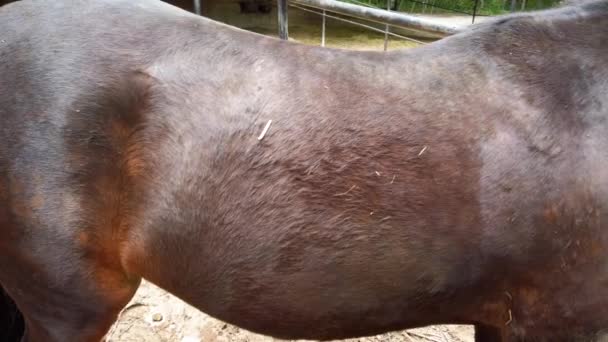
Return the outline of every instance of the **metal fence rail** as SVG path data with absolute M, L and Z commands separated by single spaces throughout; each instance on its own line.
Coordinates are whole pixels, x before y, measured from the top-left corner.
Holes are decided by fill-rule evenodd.
M 390 5 L 387 5 L 387 10 L 382 10 L 372 7 L 353 4 L 332 0 L 290 0 L 289 7 L 315 14 L 322 16 L 320 45 L 324 47 L 326 43 L 327 18 L 364 28 L 368 30 L 384 34 L 384 51 L 388 51 L 389 36 L 407 41 L 414 42 L 418 44 L 428 44 L 422 41 L 400 34 L 391 31 L 391 27 L 397 27 L 415 31 L 434 34 L 440 38 L 449 35 L 459 32 L 457 28 L 452 26 L 444 25 L 421 18 L 400 13 L 390 12 Z M 285 0 L 278 0 L 279 4 L 279 26 L 287 24 L 280 19 L 287 16 L 287 8 L 280 8 L 280 2 Z M 384 29 L 372 26 L 373 23 L 384 25 Z M 279 32 L 283 32 L 287 29 L 279 27 Z M 366 21 L 371 24 L 366 24 L 359 21 Z M 283 39 L 288 39 L 287 37 L 279 36 Z
M 287 40 L 289 36 L 288 31 L 288 7 L 316 14 L 322 17 L 321 39 L 320 46 L 326 46 L 326 22 L 328 18 L 364 28 L 368 30 L 384 34 L 384 51 L 388 49 L 389 36 L 419 44 L 426 44 L 425 42 L 399 34 L 390 31 L 390 27 L 398 27 L 432 34 L 439 37 L 450 35 L 459 32 L 457 27 L 441 24 L 411 15 L 390 11 L 390 1 L 387 1 L 387 9 L 383 10 L 361 3 L 360 5 L 334 0 L 277 0 L 279 35 L 281 39 Z M 195 13 L 200 15 L 202 11 L 202 0 L 192 0 Z M 365 24 L 360 21 L 383 25 L 384 29 Z
M 317 14 L 322 16 L 322 27 L 321 46 L 325 46 L 326 38 L 326 18 L 329 18 L 344 22 L 361 27 L 365 28 L 369 30 L 385 34 L 385 40 L 384 49 L 386 52 L 388 41 L 388 36 L 399 38 L 408 41 L 414 42 L 420 44 L 427 44 L 427 43 L 408 37 L 391 32 L 388 30 L 384 30 L 368 25 L 329 14 L 328 15 L 326 9 L 321 12 L 316 11 L 313 9 L 307 8 L 303 6 L 291 3 L 290 6 L 304 11 Z
M 292 3 L 335 13 L 382 24 L 417 30 L 442 36 L 452 35 L 460 31 L 457 27 L 438 23 L 411 15 L 393 12 L 385 10 L 357 5 L 334 0 L 291 0 Z

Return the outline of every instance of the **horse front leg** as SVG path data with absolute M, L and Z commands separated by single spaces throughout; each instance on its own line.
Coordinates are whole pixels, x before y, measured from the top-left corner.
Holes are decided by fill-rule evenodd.
M 19 258 L 13 260 L 9 263 L 1 262 L 0 279 L 6 291 L 15 302 L 23 315 L 25 323 L 25 332 L 21 342 L 98 342 L 102 339 L 116 319 L 121 310 L 133 296 L 140 283 L 140 277 L 128 277 L 120 266 L 111 262 L 113 256 L 101 253 L 89 255 L 77 245 L 58 244 L 52 249 L 53 256 L 43 253 L 21 253 Z
M 503 329 L 492 326 L 480 324 L 475 324 L 475 342 L 505 342 L 507 341 L 505 328 Z

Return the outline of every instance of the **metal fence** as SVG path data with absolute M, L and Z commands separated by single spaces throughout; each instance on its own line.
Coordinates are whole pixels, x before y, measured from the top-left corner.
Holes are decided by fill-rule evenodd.
M 390 31 L 390 25 L 387 24 L 384 30 L 352 20 L 346 19 L 332 14 L 328 14 L 327 10 L 323 10 L 319 11 L 313 8 L 308 8 L 304 5 L 290 4 L 290 7 L 311 13 L 319 14 L 322 18 L 321 25 L 321 40 L 320 45 L 324 47 L 326 42 L 327 19 L 329 18 L 360 27 L 376 32 L 384 34 L 384 51 L 387 51 L 388 47 L 389 37 L 393 37 L 420 44 L 427 44 L 425 42 L 398 34 Z
M 388 50 L 390 38 L 395 38 L 419 44 L 428 44 L 421 40 L 413 38 L 397 32 L 393 32 L 392 27 L 398 27 L 437 35 L 437 38 L 459 32 L 457 28 L 402 13 L 394 11 L 394 1 L 402 0 L 392 0 L 386 1 L 387 5 L 385 11 L 364 2 L 366 0 L 354 0 L 357 4 L 342 1 L 330 0 L 276 0 L 278 12 L 279 37 L 285 40 L 289 38 L 288 23 L 288 7 L 298 10 L 316 14 L 321 17 L 321 31 L 320 46 L 326 46 L 327 28 L 327 20 L 331 19 L 385 35 L 383 47 L 384 51 Z M 192 0 L 194 12 L 201 15 L 201 0 Z M 434 1 L 439 0 L 408 0 L 417 2 Z
M 383 48 L 385 52 L 388 49 L 389 37 L 393 37 L 423 45 L 428 43 L 419 40 L 395 33 L 391 32 L 389 24 L 385 24 L 385 28 L 382 29 L 353 20 L 347 19 L 333 14 L 329 14 L 327 10 L 319 10 L 315 8 L 299 4 L 290 3 L 289 6 L 296 9 L 319 15 L 322 17 L 321 32 L 320 46 L 325 47 L 326 43 L 326 30 L 327 26 L 326 23 L 328 18 L 367 29 L 368 30 L 384 34 L 384 43 Z M 360 18 L 352 17 L 350 18 L 362 20 Z
M 395 11 L 407 13 L 436 14 L 439 12 L 444 13 L 450 13 L 463 14 L 471 17 L 474 24 L 475 18 L 479 16 L 486 16 L 488 13 L 482 13 L 480 4 L 482 4 L 484 0 L 386 0 L 382 1 L 366 0 L 348 0 L 347 2 L 370 7 L 378 8 L 378 4 L 385 4 L 385 8 Z
M 281 39 L 288 39 L 287 27 L 288 23 L 287 7 L 315 14 L 321 16 L 321 33 L 320 46 L 326 46 L 327 24 L 328 19 L 334 20 L 366 29 L 367 30 L 384 34 L 384 51 L 388 50 L 389 38 L 395 38 L 419 44 L 427 44 L 422 41 L 396 32 L 392 27 L 402 28 L 434 35 L 438 38 L 459 32 L 456 27 L 445 25 L 429 19 L 391 11 L 390 5 L 385 11 L 370 6 L 358 5 L 332 0 L 293 0 L 289 2 L 285 0 L 278 0 L 279 20 L 279 31 Z

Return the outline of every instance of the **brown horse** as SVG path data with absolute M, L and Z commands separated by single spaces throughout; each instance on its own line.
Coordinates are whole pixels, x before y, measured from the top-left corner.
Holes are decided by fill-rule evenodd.
M 23 315 L 26 327 L 23 341 L 99 341 L 144 277 L 212 316 L 255 332 L 282 338 L 339 339 L 439 323 L 475 324 L 477 341 L 590 340 L 608 328 L 608 46 L 608 0 L 603 0 L 537 13 L 503 17 L 424 47 L 387 53 L 346 51 L 307 46 L 254 34 L 205 19 L 159 1 L 129 0 L 24 0 L 0 8 L 0 282 Z

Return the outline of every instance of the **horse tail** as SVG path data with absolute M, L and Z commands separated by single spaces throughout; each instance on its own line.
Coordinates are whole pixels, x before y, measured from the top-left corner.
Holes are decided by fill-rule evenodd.
M 8 342 L 20 342 L 23 335 L 25 326 L 23 316 L 15 303 L 1 285 L 0 288 L 0 340 Z

